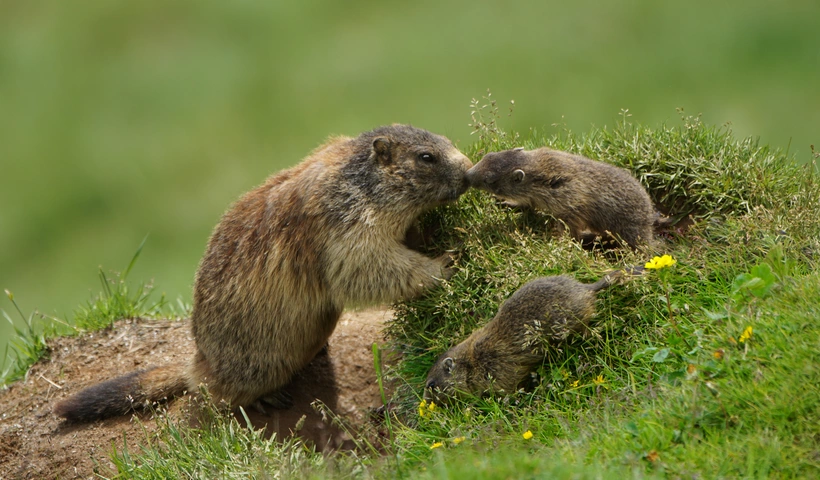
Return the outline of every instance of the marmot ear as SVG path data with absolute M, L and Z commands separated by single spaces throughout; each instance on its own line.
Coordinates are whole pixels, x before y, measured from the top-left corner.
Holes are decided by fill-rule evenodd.
M 390 140 L 386 137 L 376 137 L 373 142 L 373 149 L 376 155 L 378 161 L 383 164 L 389 164 L 391 161 L 391 149 L 392 145 Z
M 525 172 L 521 169 L 517 169 L 513 171 L 513 181 L 516 183 L 520 183 L 524 180 L 525 176 Z
M 451 373 L 454 368 L 454 360 L 450 357 L 448 357 L 443 360 L 444 366 L 448 373 Z

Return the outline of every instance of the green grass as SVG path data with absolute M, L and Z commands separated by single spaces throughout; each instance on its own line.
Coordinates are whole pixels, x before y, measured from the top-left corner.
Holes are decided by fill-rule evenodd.
M 207 392 L 203 390 L 203 396 L 192 405 L 190 410 L 198 419 L 201 425 L 193 428 L 176 425 L 166 417 L 159 417 L 156 421 L 161 425 L 160 444 L 146 432 L 144 440 L 150 447 L 128 448 L 126 444 L 112 446 L 112 459 L 119 472 L 118 478 L 164 479 L 173 478 L 256 478 L 270 476 L 289 478 L 301 472 L 326 465 L 322 456 L 298 441 L 290 439 L 280 443 L 275 437 L 265 438 L 264 431 L 247 428 L 239 423 L 233 416 L 214 411 L 209 405 Z M 246 425 L 251 424 L 245 413 L 241 410 Z
M 102 290 L 98 296 L 75 311 L 73 324 L 80 330 L 96 330 L 110 327 L 114 321 L 125 318 L 146 317 L 155 317 L 164 313 L 163 308 L 166 304 L 165 296 L 161 296 L 157 301 L 151 302 L 151 295 L 153 287 L 149 284 L 141 284 L 135 288 L 127 283 L 127 278 L 137 261 L 148 239 L 147 235 L 138 248 L 125 270 L 111 279 L 101 268 L 99 272 L 99 277 Z
M 107 274 L 101 267 L 99 270 L 100 292 L 75 310 L 69 318 L 63 319 L 34 312 L 26 316 L 17 303 L 13 293 L 7 290 L 5 292 L 25 326 L 20 328 L 5 310 L 0 310 L 3 316 L 13 327 L 14 335 L 6 346 L 5 353 L 0 364 L 0 387 L 23 378 L 31 365 L 49 354 L 47 339 L 59 335 L 75 335 L 111 327 L 115 321 L 126 318 L 147 317 L 180 317 L 188 314 L 191 308 L 180 301 L 173 305 L 168 304 L 163 296 L 156 300 L 152 299 L 153 285 L 143 283 L 135 286 L 127 282 L 128 276 L 140 256 L 146 241 L 147 236 L 140 245 L 123 273 Z
M 2 363 L 3 368 L 0 372 L 0 386 L 22 379 L 31 365 L 48 354 L 48 348 L 46 342 L 46 333 L 38 330 L 35 324 L 36 311 L 26 316 L 22 311 L 16 301 L 12 292 L 5 290 L 7 296 L 22 320 L 23 328 L 17 326 L 10 315 L 4 310 L 0 311 L 4 317 L 12 327 L 14 335 L 6 345 Z M 50 328 L 49 332 L 53 335 L 54 331 Z
M 696 221 L 684 234 L 663 239 L 656 252 L 590 253 L 565 236 L 554 236 L 555 221 L 546 214 L 507 209 L 482 192 L 470 191 L 458 202 L 425 215 L 423 223 L 441 227 L 430 251 L 457 250 L 456 273 L 447 284 L 419 299 L 397 305 L 397 316 L 389 326 L 389 337 L 402 359 L 384 374 L 398 383 L 390 426 L 391 442 L 385 455 L 376 454 L 364 438 L 361 451 L 322 456 L 300 442 L 271 443 L 230 417 L 214 414 L 203 428 L 194 430 L 165 421 L 146 447 L 116 444 L 112 454 L 121 478 L 214 477 L 419 478 L 810 478 L 820 475 L 820 273 L 820 188 L 815 165 L 800 166 L 782 152 L 733 135 L 726 127 L 712 127 L 696 117 L 683 116 L 680 123 L 652 128 L 632 123 L 626 115 L 612 128 L 594 129 L 580 136 L 567 130 L 555 136 L 515 135 L 497 129 L 491 109 L 474 120 L 479 135 L 465 153 L 478 158 L 482 152 L 522 145 L 529 148 L 544 145 L 577 152 L 630 169 L 647 187 L 654 200 L 676 217 L 691 215 Z M 534 389 L 459 403 L 419 415 L 418 405 L 426 372 L 439 354 L 493 316 L 501 302 L 525 282 L 537 276 L 566 273 L 588 282 L 615 268 L 645 263 L 651 254 L 672 254 L 678 264 L 640 276 L 600 294 L 592 337 L 572 341 L 543 361 Z

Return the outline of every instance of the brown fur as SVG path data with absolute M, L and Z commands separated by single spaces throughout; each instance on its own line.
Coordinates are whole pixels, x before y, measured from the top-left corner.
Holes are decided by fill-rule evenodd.
M 187 367 L 169 366 L 110 380 L 107 387 L 94 386 L 55 406 L 54 412 L 67 418 L 84 421 L 124 413 L 133 406 L 196 389 L 200 383 L 207 384 L 214 399 L 222 399 L 237 407 L 265 397 L 285 407 L 289 400 L 278 395 L 281 388 L 324 347 L 344 307 L 397 301 L 418 295 L 451 275 L 448 256 L 432 259 L 407 248 L 402 242 L 414 221 L 425 210 L 456 199 L 467 189 L 465 174 L 472 163 L 445 138 L 411 126 L 393 125 L 361 134 L 358 138 L 336 137 L 314 151 L 301 164 L 272 176 L 262 185 L 241 197 L 224 215 L 212 235 L 196 276 L 192 325 L 197 351 Z
M 653 225 L 657 216 L 649 196 L 643 187 L 627 170 L 570 153 L 544 148 L 528 151 L 518 149 L 489 153 L 467 173 L 472 186 L 488 191 L 514 204 L 546 211 L 567 225 L 572 236 L 580 241 L 586 238 L 585 232 L 589 232 L 604 239 L 619 238 L 633 248 L 653 242 Z
M 622 278 L 624 271 L 614 271 L 593 284 L 583 284 L 566 275 L 538 278 L 525 284 L 504 302 L 492 320 L 472 333 L 469 337 L 440 356 L 428 373 L 424 394 L 425 399 L 439 404 L 447 403 L 449 397 L 469 395 L 475 396 L 498 391 L 513 392 L 542 362 L 549 348 L 564 343 L 569 336 L 585 332 L 589 321 L 594 314 L 596 294 Z M 637 274 L 643 270 L 636 266 L 628 273 Z

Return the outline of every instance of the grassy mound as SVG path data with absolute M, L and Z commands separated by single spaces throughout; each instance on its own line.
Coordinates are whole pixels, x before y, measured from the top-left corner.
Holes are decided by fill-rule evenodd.
M 816 301 L 820 279 L 816 270 L 820 246 L 820 188 L 813 165 L 797 166 L 785 156 L 749 139 L 736 141 L 729 130 L 703 125 L 698 118 L 684 117 L 682 126 L 652 129 L 627 122 L 579 136 L 569 132 L 546 138 L 532 131 L 526 139 L 490 128 L 481 129 L 482 138 L 465 152 L 476 160 L 485 152 L 519 146 L 534 148 L 544 145 L 581 154 L 629 169 L 641 180 L 660 209 L 677 218 L 691 216 L 695 223 L 682 234 L 669 234 L 653 255 L 671 254 L 678 262 L 600 294 L 594 335 L 550 354 L 542 366 L 535 390 L 418 413 L 419 397 L 428 368 L 439 354 L 493 317 L 502 301 L 527 281 L 539 276 L 568 273 L 588 283 L 614 268 L 646 263 L 650 256 L 626 251 L 615 255 L 583 250 L 575 241 L 554 234 L 554 221 L 549 216 L 505 208 L 482 192 L 470 191 L 457 205 L 438 210 L 423 220 L 443 232 L 431 250 L 459 251 L 456 274 L 446 286 L 421 299 L 400 305 L 389 334 L 404 357 L 394 373 L 404 384 L 396 399 L 407 426 L 396 431 L 395 451 L 413 467 L 424 470 L 432 463 L 435 477 L 487 474 L 499 468 L 498 476 L 558 475 L 565 471 L 610 476 L 617 473 L 727 476 L 806 475 L 820 466 L 820 376 Z M 521 461 L 521 471 L 510 465 L 509 454 Z M 529 430 L 534 438 L 521 437 Z

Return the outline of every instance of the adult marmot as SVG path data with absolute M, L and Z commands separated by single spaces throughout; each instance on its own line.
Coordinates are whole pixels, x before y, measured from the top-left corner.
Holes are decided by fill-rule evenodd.
M 335 137 L 311 153 L 301 164 L 270 176 L 264 184 L 241 197 L 224 215 L 213 232 L 196 276 L 192 322 L 197 351 L 188 364 L 167 365 L 132 373 L 87 388 L 56 405 L 53 412 L 72 421 L 88 421 L 126 413 L 133 408 L 196 389 L 201 382 L 207 385 L 214 399 L 227 401 L 234 406 L 248 405 L 261 398 L 278 407 L 286 407 L 291 401 L 278 391 L 325 346 L 344 307 L 392 302 L 417 295 L 450 276 L 448 255 L 433 260 L 403 245 L 406 232 L 423 211 L 458 198 L 468 187 L 465 175 L 472 163 L 445 137 L 406 125 L 392 125 L 363 133 L 356 138 Z

